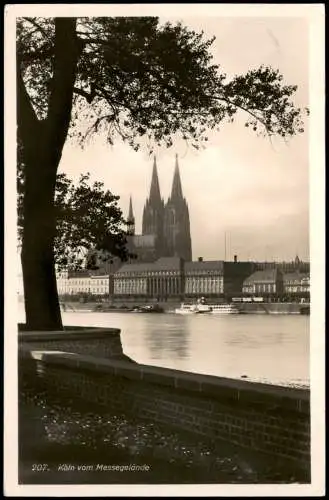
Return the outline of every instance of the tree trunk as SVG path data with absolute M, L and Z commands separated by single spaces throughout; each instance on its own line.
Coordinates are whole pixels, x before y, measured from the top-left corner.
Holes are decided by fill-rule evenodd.
M 76 20 L 68 18 L 57 18 L 55 22 L 55 33 L 53 75 L 50 86 L 47 118 L 42 121 L 37 118 L 25 86 L 18 61 L 18 82 L 17 86 L 18 100 L 17 112 L 18 118 L 18 137 L 22 144 L 22 154 L 24 166 L 24 189 L 23 216 L 24 222 L 21 254 L 25 302 L 26 323 L 29 330 L 55 330 L 62 329 L 62 325 L 55 272 L 54 249 L 54 240 L 56 232 L 56 221 L 54 204 L 56 176 L 70 122 L 77 61 L 82 47 L 77 39 L 75 30 Z
M 23 276 L 26 319 L 27 329 L 32 330 L 62 330 L 62 325 L 60 309 L 58 298 L 53 248 L 56 224 L 54 211 L 53 198 L 54 186 L 56 179 L 56 169 L 52 166 L 46 165 L 41 161 L 26 168 L 24 200 L 24 224 L 21 255 Z M 42 153 L 39 160 L 42 160 Z

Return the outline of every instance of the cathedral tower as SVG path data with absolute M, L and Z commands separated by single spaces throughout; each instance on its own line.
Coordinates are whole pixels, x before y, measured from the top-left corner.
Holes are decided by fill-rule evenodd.
M 171 194 L 165 207 L 164 214 L 164 240 L 166 244 L 166 254 L 169 256 L 175 256 L 183 258 L 186 261 L 191 261 L 192 257 L 189 212 L 186 200 L 183 195 L 178 162 L 178 157 L 176 154 L 176 159 Z
M 164 209 L 164 202 L 160 195 L 160 191 L 156 161 L 156 157 L 154 157 L 152 176 L 150 190 L 149 198 L 147 199 L 144 207 L 142 225 L 142 235 L 155 235 L 156 240 L 155 244 L 157 257 L 161 257 L 163 253 L 163 231 Z

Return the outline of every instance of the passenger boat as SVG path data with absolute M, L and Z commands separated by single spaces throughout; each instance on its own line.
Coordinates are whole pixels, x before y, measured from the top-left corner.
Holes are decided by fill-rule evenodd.
M 214 314 L 240 314 L 240 310 L 235 306 L 237 305 L 226 303 L 222 303 L 224 304 L 218 304 L 210 305 L 211 311 Z
M 198 300 L 196 304 L 186 304 L 182 303 L 180 307 L 175 309 L 175 314 L 203 314 L 207 313 L 212 314 L 238 314 L 241 312 L 236 305 L 227 303 L 215 304 L 206 304 L 204 298 Z
M 186 304 L 182 303 L 180 307 L 175 309 L 175 313 L 178 314 L 196 314 L 207 313 L 211 312 L 211 311 L 208 306 L 201 305 L 195 304 Z

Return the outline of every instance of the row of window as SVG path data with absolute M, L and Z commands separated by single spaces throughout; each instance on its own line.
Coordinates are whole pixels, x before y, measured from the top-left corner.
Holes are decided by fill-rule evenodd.
M 221 283 L 223 282 L 223 278 L 221 277 L 212 277 L 192 278 L 188 277 L 186 280 L 186 283 L 197 283 L 202 282 Z
M 310 290 L 309 286 L 286 286 L 285 289 L 286 292 L 309 292 Z
M 274 292 L 275 294 L 276 288 L 276 284 L 253 284 L 255 285 L 247 286 L 243 286 L 243 292 L 245 293 L 249 293 Z
M 132 279 L 126 280 L 128 279 L 123 279 L 115 280 L 114 282 L 115 286 L 118 285 L 128 284 L 135 283 L 140 283 L 138 284 L 146 283 L 146 280 L 142 278 L 137 278 L 139 279 Z
M 213 293 L 211 292 L 218 293 L 222 293 L 223 291 L 223 287 L 218 283 L 213 284 L 209 283 L 201 284 L 203 283 L 199 283 L 195 285 L 186 285 L 185 287 L 185 291 L 186 293 L 193 292 L 199 292 L 204 293 L 202 292 Z
M 114 294 L 123 295 L 131 295 L 146 294 L 146 291 L 147 293 L 146 287 L 134 286 L 122 286 L 118 287 L 114 286 Z
M 97 285 L 104 285 L 108 284 L 109 280 L 107 279 L 97 280 L 89 280 L 91 281 L 84 280 L 80 280 L 74 281 L 71 279 L 67 279 L 69 280 L 64 280 L 66 281 L 72 286 L 81 286 L 85 285 L 85 287 L 88 283 L 88 286 Z
M 185 284 L 185 289 L 188 291 L 193 290 L 208 290 L 206 291 L 216 290 L 216 292 L 220 292 L 220 291 L 223 287 L 223 279 L 219 277 L 209 277 L 205 278 L 206 277 L 198 279 L 196 278 L 187 278 Z
M 124 282 L 115 282 L 114 285 L 115 288 L 123 288 L 140 287 L 145 287 L 146 289 L 147 283 L 144 281 L 128 281 Z
M 126 272 L 122 273 L 118 272 L 115 276 L 115 279 L 122 278 L 133 278 L 133 279 L 139 276 L 145 277 L 147 276 L 160 277 L 175 276 L 180 275 L 180 273 L 175 271 L 168 271 L 158 272 L 160 271 L 155 272 L 151 271 L 144 271 L 146 272 L 141 272 L 137 273 L 133 272 Z
M 243 292 L 246 293 L 269 292 L 275 292 L 277 287 L 273 284 L 264 284 L 262 285 L 243 286 Z M 299 285 L 301 286 L 284 286 L 284 292 L 309 292 L 309 286 L 303 286 Z
M 104 293 L 108 293 L 108 286 L 104 286 L 92 287 L 84 286 L 72 287 L 66 286 L 68 287 L 58 287 L 58 291 L 60 292 L 69 293 L 78 293 L 80 292 L 95 293 L 99 292 Z

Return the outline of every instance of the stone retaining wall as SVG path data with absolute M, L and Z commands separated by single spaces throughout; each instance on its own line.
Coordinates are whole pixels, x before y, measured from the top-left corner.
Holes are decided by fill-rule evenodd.
M 81 398 L 85 401 L 96 402 L 117 413 L 121 412 L 193 432 L 211 439 L 215 443 L 224 440 L 284 460 L 294 468 L 309 473 L 310 467 L 310 399 L 308 390 L 281 387 L 190 373 L 113 360 L 102 359 L 84 355 L 57 352 L 31 351 L 26 345 L 21 347 L 20 353 L 19 374 L 34 387 L 44 387 Z
M 123 353 L 122 345 L 120 335 L 120 329 L 112 328 L 101 328 L 67 327 L 62 331 L 39 332 L 24 331 L 24 326 L 21 324 L 18 338 L 19 346 L 28 348 L 34 350 L 48 350 L 65 352 L 83 354 L 109 359 L 119 359 L 133 362 L 130 358 Z

